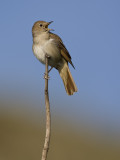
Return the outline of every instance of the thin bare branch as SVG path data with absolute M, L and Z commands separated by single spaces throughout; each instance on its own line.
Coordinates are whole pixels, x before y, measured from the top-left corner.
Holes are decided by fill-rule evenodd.
M 48 63 L 49 57 L 46 53 L 46 62 L 45 77 L 44 75 L 45 81 L 45 99 L 46 113 L 46 132 L 44 145 L 42 153 L 42 159 L 40 160 L 46 160 L 47 159 L 48 149 L 49 151 L 50 138 L 51 126 L 51 122 L 50 107 L 49 99 L 48 88 L 48 78 L 49 80 L 48 71 Z

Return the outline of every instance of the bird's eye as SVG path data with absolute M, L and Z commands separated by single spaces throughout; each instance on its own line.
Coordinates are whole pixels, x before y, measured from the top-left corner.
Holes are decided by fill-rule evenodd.
M 42 27 L 42 24 L 40 24 L 40 27 Z

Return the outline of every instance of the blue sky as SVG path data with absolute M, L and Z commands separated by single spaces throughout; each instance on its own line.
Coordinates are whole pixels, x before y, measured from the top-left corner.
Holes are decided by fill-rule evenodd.
M 43 96 L 44 88 L 44 65 L 40 64 L 38 60 L 34 56 L 32 52 L 32 36 L 31 31 L 33 23 L 38 20 L 54 21 L 50 27 L 54 29 L 54 33 L 58 34 L 61 38 L 69 51 L 76 69 L 75 71 L 70 65 L 70 69 L 78 88 L 78 93 L 70 97 L 66 95 L 62 82 L 56 70 L 52 70 L 50 74 L 49 93 L 50 91 L 52 112 L 56 111 L 57 112 L 67 114 L 72 120 L 77 118 L 77 121 L 83 120 L 88 122 L 95 123 L 118 128 L 120 121 L 120 46 L 120 1 L 116 0 L 78 0 L 70 1 L 66 0 L 56 1 L 55 0 L 47 1 L 34 0 L 34 1 L 29 0 L 14 1 L 16 0 L 7 1 L 1 1 L 0 10 L 0 91 L 1 97 L 13 95 L 13 97 L 18 96 L 22 96 L 29 99 L 31 97 L 39 102 L 39 96 L 43 101 L 44 95 Z M 55 106 L 58 102 L 60 107 Z M 68 111 L 68 106 L 69 108 L 69 114 Z

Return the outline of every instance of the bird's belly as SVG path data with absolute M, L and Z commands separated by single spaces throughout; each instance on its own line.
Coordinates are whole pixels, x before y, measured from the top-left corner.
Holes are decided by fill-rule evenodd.
M 46 55 L 50 56 L 49 61 L 50 62 L 48 62 L 50 66 L 57 67 L 57 66 L 61 59 L 61 56 L 59 48 L 56 46 L 57 45 L 53 43 L 52 40 L 48 40 L 48 41 L 43 44 L 44 45 L 37 44 L 33 44 L 33 50 L 34 54 L 37 58 L 37 59 L 41 61 L 41 63 L 44 63 L 45 65 L 45 55 L 48 54 Z
M 33 52 L 36 57 L 41 63 L 45 63 L 45 53 L 40 45 L 36 44 L 33 44 Z

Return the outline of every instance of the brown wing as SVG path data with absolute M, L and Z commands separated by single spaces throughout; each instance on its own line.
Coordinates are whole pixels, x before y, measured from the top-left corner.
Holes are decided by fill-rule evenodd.
M 61 51 L 61 54 L 66 61 L 70 63 L 73 67 L 75 70 L 75 68 L 71 60 L 71 57 L 68 51 L 62 41 L 60 37 L 57 35 L 50 32 L 50 38 L 55 39 L 56 42 Z

